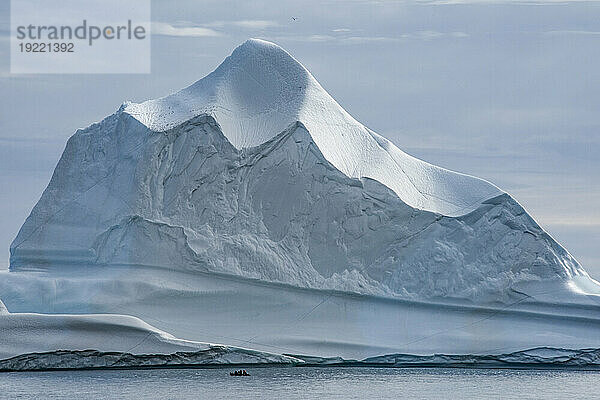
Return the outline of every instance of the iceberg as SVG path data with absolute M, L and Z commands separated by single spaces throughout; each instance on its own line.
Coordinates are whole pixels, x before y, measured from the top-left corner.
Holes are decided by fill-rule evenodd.
M 0 275 L 0 295 L 13 316 L 23 313 L 130 315 L 187 341 L 222 343 L 268 353 L 363 360 L 391 359 L 396 355 L 464 354 L 469 355 L 509 354 L 534 348 L 597 349 L 599 283 L 508 194 L 485 180 L 441 168 L 412 157 L 350 116 L 297 60 L 274 43 L 252 39 L 239 46 L 215 71 L 187 88 L 166 97 L 137 104 L 125 102 L 113 115 L 74 134 L 69 140 L 49 184 L 11 245 L 10 271 Z M 109 348 L 53 348 L 31 345 L 19 354 L 74 350 L 113 351 Z

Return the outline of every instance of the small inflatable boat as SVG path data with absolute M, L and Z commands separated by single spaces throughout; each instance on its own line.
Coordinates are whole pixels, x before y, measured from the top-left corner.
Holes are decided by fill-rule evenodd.
M 250 374 L 245 370 L 237 370 L 239 371 L 230 372 L 230 376 L 250 376 Z

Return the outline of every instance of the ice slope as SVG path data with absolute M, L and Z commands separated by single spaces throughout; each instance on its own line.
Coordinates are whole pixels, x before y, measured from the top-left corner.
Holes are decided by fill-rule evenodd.
M 166 365 L 189 364 L 293 363 L 299 361 L 289 357 L 255 351 L 241 348 L 181 340 L 132 316 L 113 314 L 74 315 L 64 314 L 9 313 L 4 308 L 0 313 L 0 362 L 0 370 L 23 370 L 55 368 L 69 368 Z
M 167 353 L 179 351 L 193 351 L 204 350 L 208 348 L 207 344 L 180 341 L 134 317 L 122 315 L 109 314 L 80 315 L 23 313 L 2 313 L 0 317 L 0 330 L 2 334 L 2 339 L 0 347 L 0 359 L 6 358 L 25 353 L 51 351 L 65 349 L 74 349 L 78 350 L 93 349 L 108 351 L 130 351 L 137 354 L 143 354 L 149 352 Z
M 353 178 L 371 178 L 390 188 L 407 204 L 413 207 L 451 216 L 462 215 L 474 210 L 484 201 L 501 194 L 500 190 L 491 184 L 480 179 L 439 168 L 405 154 L 390 142 L 367 128 L 353 118 L 326 92 L 305 67 L 279 46 L 262 40 L 251 39 L 240 46 L 212 73 L 190 86 L 170 96 L 137 104 L 128 104 L 124 110 L 154 131 L 168 130 L 196 116 L 206 114 L 214 117 L 229 142 L 237 149 L 255 147 L 270 140 L 297 121 L 302 122 L 326 160 L 347 176 Z

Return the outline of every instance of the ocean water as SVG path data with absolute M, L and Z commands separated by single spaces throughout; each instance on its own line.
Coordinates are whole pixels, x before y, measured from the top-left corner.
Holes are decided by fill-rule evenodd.
M 599 371 L 429 368 L 424 369 L 356 368 L 271 367 L 267 368 L 248 368 L 251 377 L 229 377 L 229 369 L 178 369 L 30 372 L 24 373 L 0 373 L 0 399 L 249 399 L 305 399 L 309 398 L 328 399 L 444 399 L 557 399 L 600 398 L 600 390 L 597 386 L 600 379 Z

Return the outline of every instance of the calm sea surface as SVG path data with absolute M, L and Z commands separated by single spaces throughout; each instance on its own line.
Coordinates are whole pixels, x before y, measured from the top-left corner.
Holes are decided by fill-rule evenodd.
M 31 373 L 0 373 L 0 399 L 126 399 L 301 399 L 313 398 L 328 399 L 479 399 L 486 398 L 509 399 L 583 399 L 600 398 L 600 372 L 575 371 L 443 369 L 331 368 L 250 368 L 251 377 L 230 377 L 227 369 L 112 370 L 108 371 L 43 372 Z

